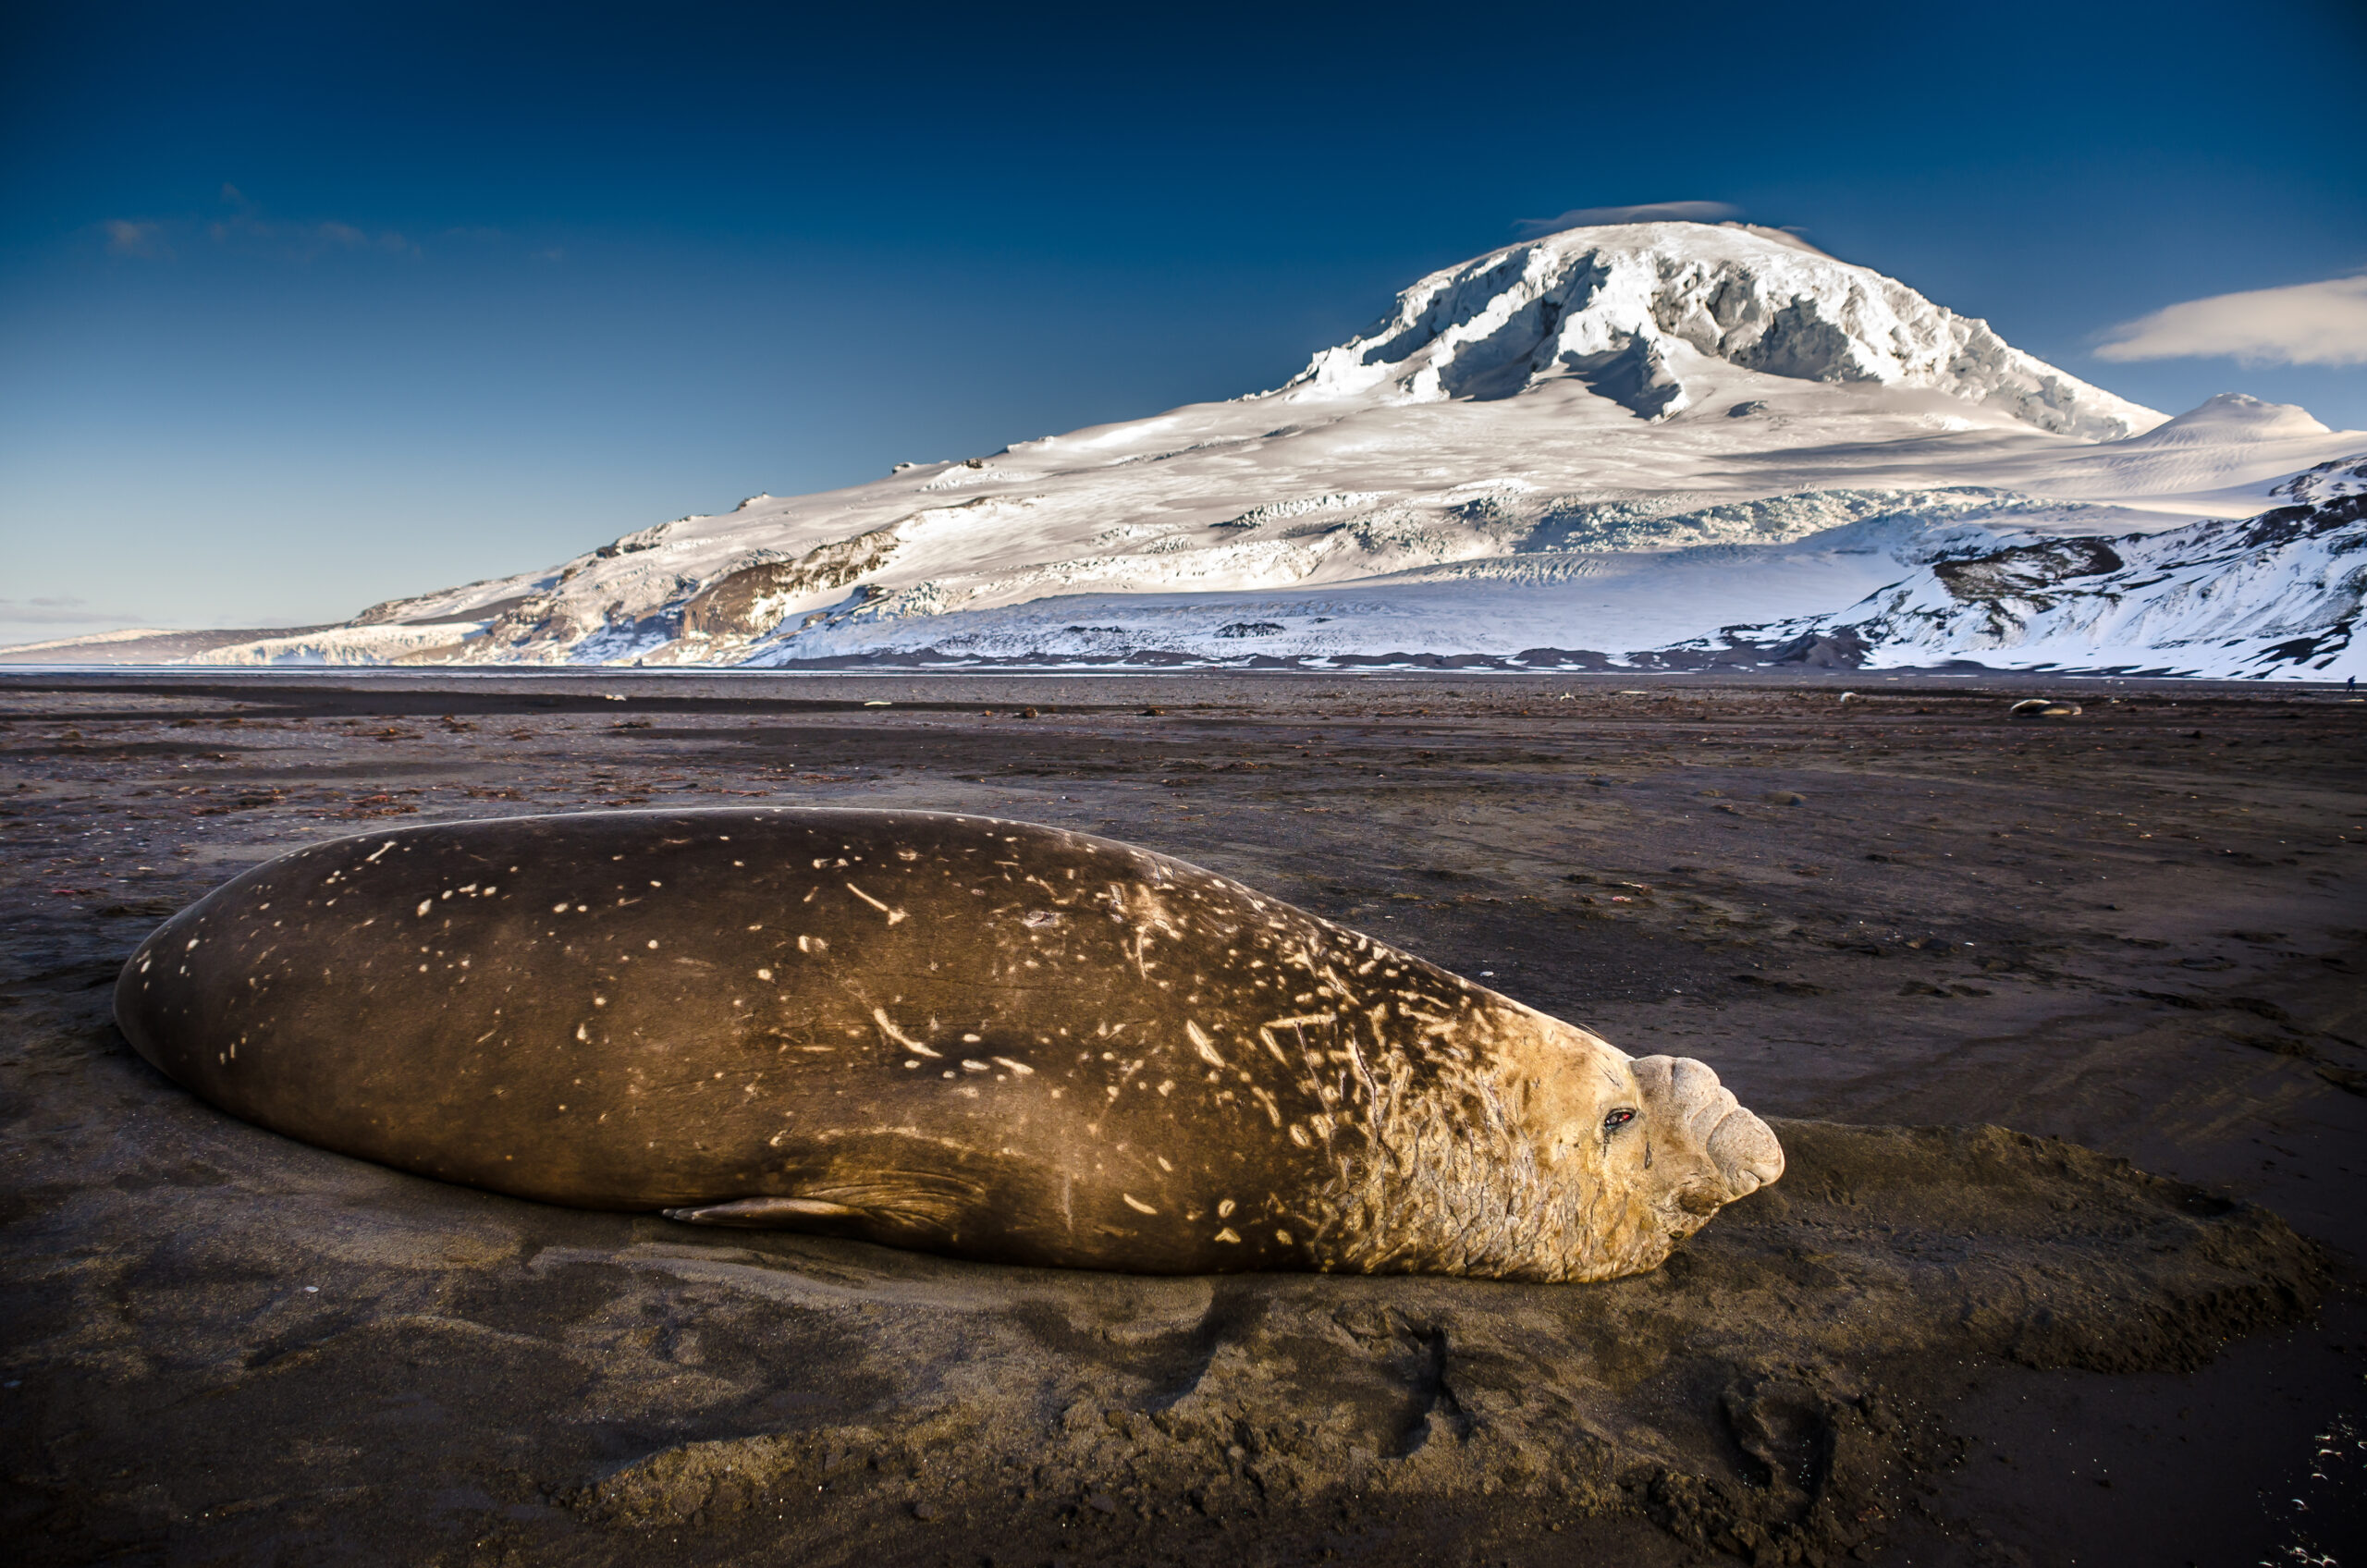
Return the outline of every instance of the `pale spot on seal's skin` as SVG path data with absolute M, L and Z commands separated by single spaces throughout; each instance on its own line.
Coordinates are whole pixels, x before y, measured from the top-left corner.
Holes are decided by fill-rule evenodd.
M 1156 1215 L 1159 1212 L 1156 1207 L 1139 1201 L 1128 1194 L 1122 1193 L 1122 1199 L 1132 1208 L 1146 1215 Z
M 1229 1243 L 1239 1243 L 1242 1238 L 1229 1226 L 1220 1230 L 1212 1239 L 1216 1242 Z

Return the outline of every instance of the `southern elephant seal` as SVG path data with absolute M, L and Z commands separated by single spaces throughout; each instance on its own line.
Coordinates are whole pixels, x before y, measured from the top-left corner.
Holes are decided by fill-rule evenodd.
M 722 809 L 533 816 L 391 829 L 294 851 L 240 875 L 150 935 L 118 980 L 116 1016 L 137 1050 L 173 1079 L 232 1114 L 328 1149 L 525 1198 L 710 1223 L 819 1231 L 977 1259 L 1166 1273 L 1292 1268 L 1586 1280 L 1651 1269 L 1719 1207 L 1781 1174 L 1777 1140 L 1698 1061 L 1625 1056 L 1594 1035 L 1192 864 L 1075 832 L 974 816 L 865 810 Z

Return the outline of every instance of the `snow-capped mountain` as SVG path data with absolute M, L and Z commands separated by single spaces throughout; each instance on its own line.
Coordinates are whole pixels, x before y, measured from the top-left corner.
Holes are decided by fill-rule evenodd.
M 1581 663 L 1759 657 L 1802 641 L 1854 661 L 2140 666 L 2211 673 L 2331 673 L 2345 668 L 2361 576 L 2354 522 L 2292 530 L 2265 517 L 2335 504 L 2367 436 L 2330 433 L 2300 410 L 2226 396 L 2174 421 L 2086 385 L 1895 282 L 1774 230 L 1659 222 L 1565 231 L 1502 249 L 1416 282 L 1373 326 L 1273 391 L 1018 444 L 984 459 L 903 465 L 876 483 L 656 524 L 551 569 L 381 604 L 349 624 L 199 653 L 209 663 L 536 662 L 782 666 L 840 661 L 1366 661 L 1400 655 Z
M 1610 229 L 1577 229 L 1503 250 L 1427 277 L 1399 296 L 1394 311 L 1353 342 L 1321 352 L 1285 390 L 1303 399 L 1381 391 L 1402 401 L 1506 398 L 1569 379 L 1649 420 L 1666 420 L 1695 405 L 1701 358 L 1793 380 L 1935 389 L 2057 434 L 2112 440 L 2160 423 L 2160 416 L 2079 382 L 2004 343 L 1983 322 L 1958 317 L 1882 275 L 1843 263 L 1782 231 L 1731 226 L 1653 224 Z

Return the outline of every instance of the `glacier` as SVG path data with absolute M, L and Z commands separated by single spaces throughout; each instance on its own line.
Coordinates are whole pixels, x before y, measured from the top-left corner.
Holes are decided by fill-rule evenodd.
M 731 512 L 660 521 L 548 568 L 383 602 L 343 625 L 248 637 L 185 655 L 205 665 L 528 664 L 806 668 L 857 664 L 1309 666 L 1412 661 L 1559 668 L 1816 661 L 2339 680 L 2367 657 L 2352 642 L 2367 563 L 2357 497 L 2367 484 L 2367 434 L 2330 431 L 2300 410 L 2226 394 L 2173 420 L 2086 384 L 1881 274 L 1840 261 L 1784 232 L 1735 224 L 1654 222 L 1564 230 L 1505 247 L 1414 282 L 1374 325 L 1272 390 L 1038 439 L 960 460 L 901 464 L 878 481 L 817 495 L 750 496 Z

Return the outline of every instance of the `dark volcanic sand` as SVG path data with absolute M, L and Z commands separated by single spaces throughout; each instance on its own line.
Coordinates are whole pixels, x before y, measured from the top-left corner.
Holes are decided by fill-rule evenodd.
M 2007 722 L 2028 682 L 1864 676 L 1858 704 L 1833 682 L 1693 679 L 672 677 L 431 673 L 0 677 L 0 1520 L 18 1561 L 205 1563 L 1121 1562 L 2221 1564 L 2357 1562 L 2362 1537 L 2367 1121 L 2366 707 L 2323 692 L 2083 681 L 2078 718 Z M 109 983 L 148 925 L 237 870 L 290 846 L 400 821 L 670 802 L 852 803 L 987 812 L 1093 830 L 1198 861 L 1598 1029 L 1628 1050 L 1699 1055 L 1784 1133 L 1792 1170 L 1649 1277 L 1596 1287 L 1294 1277 L 1152 1280 L 975 1267 L 849 1244 L 546 1208 L 388 1172 L 251 1130 L 186 1096 L 135 1059 L 108 1023 Z

